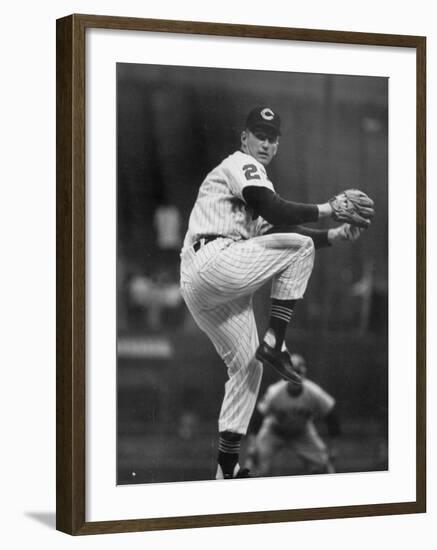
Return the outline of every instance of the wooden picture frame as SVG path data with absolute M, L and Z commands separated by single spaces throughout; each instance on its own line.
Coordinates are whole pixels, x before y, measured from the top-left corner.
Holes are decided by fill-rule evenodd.
M 418 36 L 412 36 L 211 23 L 128 18 L 90 15 L 71 15 L 57 21 L 57 202 L 57 447 L 57 529 L 72 535 L 91 534 L 249 524 L 415 513 L 426 511 L 426 373 L 425 364 L 426 332 L 426 271 L 426 38 Z M 416 289 L 417 311 L 416 340 L 416 499 L 407 502 L 252 512 L 229 513 L 89 522 L 86 518 L 86 483 L 85 451 L 86 410 L 85 387 L 86 359 L 85 349 L 86 287 L 86 243 L 85 220 L 86 195 L 85 176 L 86 157 L 85 136 L 85 87 L 86 31 L 91 28 L 133 31 L 261 39 L 407 48 L 416 51 L 416 166 L 417 226 Z

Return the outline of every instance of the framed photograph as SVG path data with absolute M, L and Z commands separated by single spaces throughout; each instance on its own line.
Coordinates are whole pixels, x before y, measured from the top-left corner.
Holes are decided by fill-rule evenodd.
M 426 512 L 425 272 L 426 216 L 426 37 L 85 15 L 73 15 L 57 20 L 57 530 L 74 535 L 293 521 Z

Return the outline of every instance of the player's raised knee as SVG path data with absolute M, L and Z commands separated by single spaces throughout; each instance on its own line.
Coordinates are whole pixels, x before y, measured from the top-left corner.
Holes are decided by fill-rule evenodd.
M 315 248 L 314 243 L 312 238 L 308 236 L 299 235 L 300 239 L 299 238 L 300 248 L 302 252 L 307 252 L 310 254 L 314 254 L 315 252 Z
M 296 252 L 297 248 L 300 251 L 315 251 L 314 243 L 312 238 L 308 236 L 295 233 L 285 233 L 283 234 L 276 234 L 275 236 L 279 243 L 282 248 L 286 247 L 292 251 Z

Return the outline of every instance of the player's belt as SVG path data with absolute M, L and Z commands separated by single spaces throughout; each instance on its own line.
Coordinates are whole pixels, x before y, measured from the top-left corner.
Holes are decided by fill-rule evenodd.
M 211 235 L 209 236 L 203 237 L 193 244 L 193 248 L 196 253 L 201 247 L 202 247 L 220 237 L 219 235 Z

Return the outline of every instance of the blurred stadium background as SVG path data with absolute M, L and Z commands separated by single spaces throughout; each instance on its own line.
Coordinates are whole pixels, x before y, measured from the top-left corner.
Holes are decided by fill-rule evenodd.
M 268 172 L 278 192 L 287 199 L 305 202 L 322 202 L 344 188 L 358 187 L 375 198 L 377 214 L 371 229 L 357 243 L 319 251 L 305 300 L 298 304 L 287 338 L 291 350 L 306 356 L 309 376 L 336 397 L 344 431 L 338 442 L 337 470 L 341 472 L 383 470 L 388 466 L 388 82 L 385 78 L 125 64 L 117 64 L 118 204 L 117 320 L 118 328 L 117 402 L 117 480 L 119 484 L 211 479 L 215 470 L 217 418 L 226 378 L 225 369 L 207 338 L 196 328 L 178 292 L 179 251 L 198 188 L 207 172 L 239 146 L 239 136 L 247 113 L 254 105 L 269 104 L 281 114 L 283 130 L 279 153 Z M 255 308 L 261 334 L 268 319 L 269 293 L 267 286 L 256 295 Z M 287 453 L 276 464 L 277 474 L 298 474 L 301 466 Z M 276 379 L 274 374 L 265 370 L 261 392 Z

